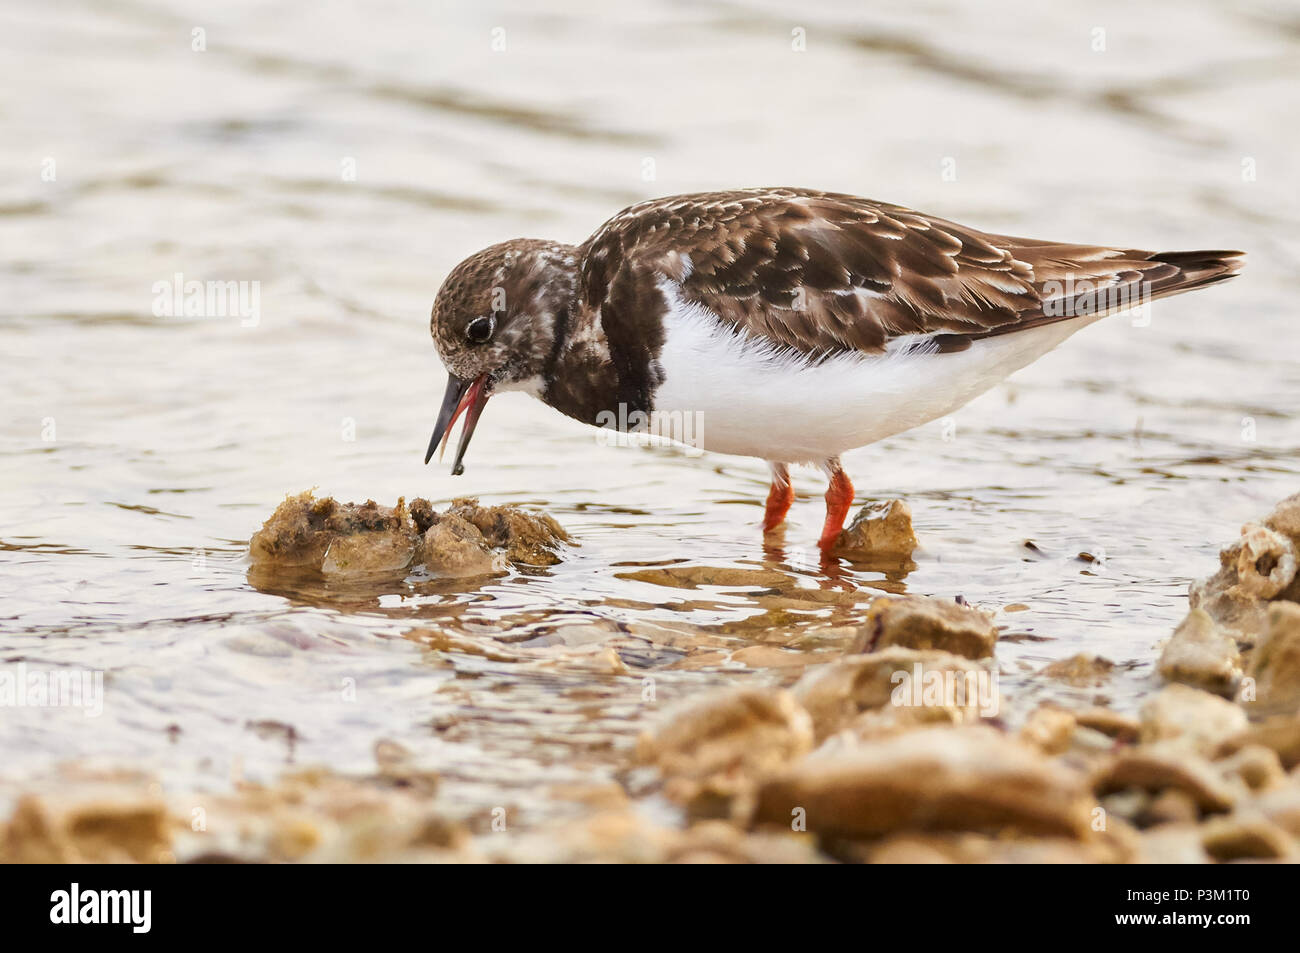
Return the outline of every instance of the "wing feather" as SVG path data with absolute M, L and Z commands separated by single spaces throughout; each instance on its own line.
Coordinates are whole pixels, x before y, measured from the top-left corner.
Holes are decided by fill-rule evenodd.
M 1235 251 L 1156 253 L 1142 250 L 1062 243 L 990 234 L 899 206 L 841 194 L 782 188 L 682 195 L 640 203 L 613 217 L 581 247 L 583 298 L 596 307 L 606 301 L 621 268 L 678 280 L 683 299 L 707 308 L 739 332 L 751 333 L 812 356 L 851 350 L 880 353 L 894 337 L 936 334 L 947 348 L 967 347 L 972 339 L 1035 326 L 1070 315 L 1081 291 L 1145 288 L 1155 297 L 1230 278 L 1240 264 Z

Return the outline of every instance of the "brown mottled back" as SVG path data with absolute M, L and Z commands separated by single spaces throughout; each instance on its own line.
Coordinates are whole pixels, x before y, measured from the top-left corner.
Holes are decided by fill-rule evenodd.
M 1215 282 L 1235 274 L 1238 252 L 1218 251 L 1166 253 L 1040 241 L 985 233 L 898 206 L 842 194 L 779 187 L 684 195 L 643 202 L 615 215 L 578 249 L 580 294 L 589 307 L 600 307 L 627 279 L 628 270 L 661 274 L 680 282 L 684 299 L 705 307 L 736 328 L 813 356 L 846 351 L 880 352 L 894 337 L 938 333 L 941 349 L 960 349 L 976 338 L 1057 320 L 1071 312 L 1081 281 L 1093 290 L 1143 287 L 1154 298 Z

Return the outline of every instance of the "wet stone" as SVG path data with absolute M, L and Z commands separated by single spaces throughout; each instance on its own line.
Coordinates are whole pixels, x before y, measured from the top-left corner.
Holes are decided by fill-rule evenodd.
M 912 649 L 895 646 L 874 653 L 850 655 L 808 672 L 792 689 L 795 697 L 811 716 L 818 740 L 847 728 L 864 712 L 888 706 L 903 709 L 926 709 L 954 714 L 954 721 L 975 720 L 989 703 L 990 671 L 980 664 L 948 652 Z
M 1104 684 L 1109 678 L 1115 666 L 1111 660 L 1089 653 L 1080 653 L 1068 658 L 1051 663 L 1043 669 L 1042 674 L 1079 687 L 1095 687 Z
M 1241 659 L 1236 641 L 1220 630 L 1208 613 L 1201 609 L 1192 609 L 1176 630 L 1164 649 L 1159 662 L 1159 673 L 1168 681 L 1181 683 L 1203 689 L 1225 697 L 1233 697 L 1241 676 Z
M 482 507 L 473 499 L 457 499 L 441 514 L 422 498 L 388 507 L 369 501 L 363 504 L 341 503 L 329 498 L 316 499 L 310 490 L 286 499 L 251 538 L 249 551 L 254 571 L 307 571 L 338 579 L 402 573 L 421 564 L 429 574 L 454 577 L 504 572 L 509 565 L 548 566 L 558 562 L 569 537 L 552 517 L 509 506 Z
M 864 505 L 840 534 L 835 545 L 835 551 L 851 559 L 868 560 L 875 564 L 891 563 L 902 569 L 914 568 L 910 558 L 918 546 L 912 523 L 912 514 L 909 505 L 900 499 Z
M 851 648 L 852 653 L 872 652 L 892 646 L 921 650 L 936 649 L 975 660 L 992 656 L 997 637 L 997 631 L 989 615 L 976 609 L 958 603 L 924 596 L 909 595 L 905 596 L 881 596 L 871 604 L 864 622 Z
M 671 710 L 656 729 L 641 736 L 637 742 L 637 762 L 655 766 L 665 779 L 665 792 L 671 799 L 694 804 L 697 812 L 708 811 L 708 801 L 716 801 L 715 809 L 722 812 L 730 798 L 748 791 L 756 778 L 773 771 L 810 750 L 814 741 L 810 716 L 788 691 L 747 686 L 712 693 Z
M 1019 735 L 1020 739 L 1048 755 L 1059 755 L 1070 749 L 1077 725 L 1075 717 L 1069 712 L 1050 706 L 1040 706 L 1031 713 L 1021 728 Z

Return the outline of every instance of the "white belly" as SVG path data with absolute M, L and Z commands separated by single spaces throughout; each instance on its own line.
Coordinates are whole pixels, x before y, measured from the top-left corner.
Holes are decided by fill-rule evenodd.
M 1098 318 L 1091 315 L 977 341 L 968 350 L 936 355 L 918 338 L 900 340 L 883 355 L 841 355 L 812 366 L 794 353 L 752 336 L 742 336 L 725 327 L 707 309 L 683 303 L 670 293 L 673 308 L 666 322 L 666 340 L 660 355 L 665 380 L 655 394 L 650 429 L 655 433 L 711 451 L 792 463 L 819 462 L 951 413 Z

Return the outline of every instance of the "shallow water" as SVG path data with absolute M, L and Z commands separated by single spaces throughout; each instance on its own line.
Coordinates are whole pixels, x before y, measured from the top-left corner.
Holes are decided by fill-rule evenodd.
M 1212 570 L 1218 544 L 1300 485 L 1300 363 L 1291 287 L 1297 250 L 1295 79 L 1300 73 L 1300 16 L 1275 4 L 912 4 L 891 13 L 852 12 L 838 4 L 639 3 L 632 13 L 584 3 L 332 7 L 138 2 L 118 5 L 15 3 L 1 16 L 0 227 L 6 414 L 0 418 L 0 656 L 9 664 L 104 671 L 104 711 L 96 719 L 70 708 L 5 708 L 0 723 L 4 798 L 61 762 L 87 758 L 148 768 L 177 789 L 214 789 L 308 763 L 365 771 L 377 739 L 394 739 L 444 776 L 446 799 L 477 824 L 488 806 L 507 805 L 520 825 L 583 808 L 548 793 L 549 785 L 622 779 L 630 740 L 665 703 L 746 677 L 790 679 L 820 650 L 838 649 L 871 593 L 886 589 L 956 597 L 1002 612 L 998 659 L 1013 720 L 1043 696 L 1132 708 L 1150 682 L 1155 647 L 1184 613 L 1187 580 Z M 905 577 L 845 564 L 829 574 L 814 559 L 822 479 L 803 470 L 784 548 L 765 548 L 757 528 L 767 477 L 761 461 L 598 444 L 595 433 L 518 394 L 491 401 L 460 478 L 421 462 L 444 380 L 426 328 L 431 299 L 449 267 L 484 244 L 523 234 L 578 242 L 616 209 L 651 195 L 758 184 L 792 184 L 866 194 L 1006 233 L 1157 248 L 1242 247 L 1249 266 L 1232 285 L 1155 304 L 1150 327 L 1119 316 L 1091 328 L 954 416 L 847 456 L 860 499 L 906 498 L 924 548 Z M 246 542 L 285 494 L 311 487 L 344 500 L 469 496 L 547 508 L 580 542 L 561 565 L 464 587 L 413 576 L 400 584 L 329 587 L 249 584 Z M 259 282 L 257 318 L 155 316 L 154 283 L 185 279 Z M 1073 689 L 1035 677 L 1044 664 L 1083 650 L 1119 663 L 1104 688 Z M 206 51 L 192 51 L 192 28 L 205 29 Z

